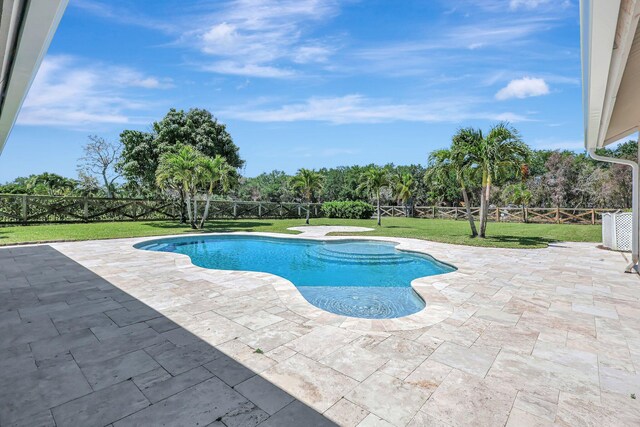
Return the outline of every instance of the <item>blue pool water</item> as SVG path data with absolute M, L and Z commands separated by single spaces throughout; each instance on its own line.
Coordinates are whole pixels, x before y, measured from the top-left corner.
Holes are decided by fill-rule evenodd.
M 453 267 L 440 262 L 429 256 L 395 249 L 395 244 L 385 242 L 357 240 L 326 241 L 248 236 L 198 236 L 162 239 L 144 242 L 135 246 L 140 249 L 178 253 L 190 256 L 193 264 L 204 268 L 266 272 L 280 276 L 292 282 L 307 301 L 320 308 L 336 314 L 362 318 L 393 318 L 405 316 L 419 311 L 425 307 L 425 303 L 415 292 L 410 284 L 412 279 L 454 271 Z

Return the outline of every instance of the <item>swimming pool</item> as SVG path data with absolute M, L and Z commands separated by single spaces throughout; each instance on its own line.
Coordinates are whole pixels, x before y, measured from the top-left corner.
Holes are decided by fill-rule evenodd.
M 450 272 L 456 269 L 427 255 L 397 250 L 394 243 L 362 240 L 334 240 L 330 241 L 238 235 L 220 235 L 216 236 L 197 236 L 159 239 L 136 244 L 136 248 L 145 250 L 177 253 L 189 256 L 193 264 L 204 268 L 264 272 L 280 276 L 292 282 L 308 302 L 324 310 L 337 314 L 353 317 L 375 319 L 401 317 L 418 312 L 425 307 L 425 303 L 411 286 L 411 281 L 416 278 Z

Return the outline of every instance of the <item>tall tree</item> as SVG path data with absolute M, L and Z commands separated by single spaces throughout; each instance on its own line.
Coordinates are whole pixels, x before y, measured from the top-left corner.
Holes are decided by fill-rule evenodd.
M 197 201 L 196 197 L 198 186 L 204 181 L 204 173 L 201 162 L 202 154 L 191 146 L 183 146 L 175 153 L 165 153 L 161 158 L 157 169 L 156 178 L 157 183 L 160 188 L 170 188 L 175 190 L 182 189 L 186 197 L 186 205 L 188 217 L 190 225 L 193 229 L 197 229 Z
M 463 163 L 466 168 L 474 168 L 478 170 L 481 176 L 480 213 L 480 229 L 479 236 L 484 238 L 486 234 L 486 228 L 488 216 L 488 208 L 492 181 L 503 178 L 508 175 L 515 175 L 519 173 L 522 164 L 526 163 L 529 151 L 527 146 L 522 141 L 517 130 L 506 123 L 497 123 L 485 136 L 480 129 L 468 128 L 459 129 L 453 138 L 453 143 L 457 148 L 453 151 L 459 151 L 464 157 Z
M 372 166 L 365 171 L 361 176 L 361 182 L 357 190 L 362 191 L 372 196 L 376 199 L 377 209 L 377 223 L 379 227 L 381 224 L 381 211 L 380 206 L 381 190 L 386 187 L 388 187 L 390 183 L 388 171 L 384 168 Z
M 302 168 L 298 170 L 296 175 L 291 178 L 291 185 L 294 190 L 299 191 L 303 199 L 307 203 L 306 218 L 306 224 L 309 224 L 310 214 L 310 204 L 315 194 L 322 188 L 323 180 L 323 175 L 313 170 Z
M 115 167 L 120 158 L 120 145 L 108 141 L 103 138 L 96 135 L 89 135 L 89 141 L 83 148 L 84 155 L 79 159 L 78 170 L 79 174 L 88 175 L 99 176 L 103 183 L 107 197 L 114 197 L 114 183 L 121 175 L 117 172 Z
M 239 149 L 234 143 L 224 124 L 219 123 L 208 110 L 194 108 L 186 112 L 182 110 L 171 109 L 163 119 L 153 123 L 150 133 L 131 130 L 126 130 L 121 133 L 120 138 L 123 147 L 121 159 L 118 165 L 124 176 L 130 181 L 134 181 L 138 183 L 142 191 L 152 194 L 155 190 L 156 178 L 156 172 L 161 157 L 167 153 L 176 152 L 176 147 L 190 146 L 205 155 L 213 158 L 217 155 L 224 157 L 233 168 L 241 168 L 244 162 L 239 155 Z
M 406 217 L 410 216 L 410 210 L 408 205 L 408 201 L 412 199 L 414 193 L 415 185 L 415 181 L 413 176 L 409 173 L 403 173 L 401 174 L 395 174 L 393 181 L 393 192 L 394 196 L 398 202 L 401 202 L 404 208 Z
M 35 194 L 44 194 L 52 196 L 62 196 L 72 194 L 78 184 L 75 180 L 53 173 L 45 172 L 37 175 L 32 175 L 27 179 L 26 186 L 30 193 Z
M 221 155 L 216 155 L 215 159 L 203 155 L 198 161 L 198 167 L 202 170 L 201 174 L 202 180 L 206 187 L 206 202 L 203 215 L 200 222 L 199 228 L 203 228 L 209 212 L 211 198 L 216 190 L 222 195 L 226 195 L 234 184 L 237 182 L 236 171 Z
M 451 149 L 443 149 L 432 152 L 429 157 L 429 166 L 425 175 L 425 179 L 430 185 L 447 187 L 453 176 L 463 198 L 467 219 L 470 225 L 472 237 L 476 237 L 478 234 L 473 216 L 471 210 L 471 205 L 468 192 L 468 183 L 474 171 L 466 167 L 464 160 L 464 153 L 461 146 L 454 141 Z

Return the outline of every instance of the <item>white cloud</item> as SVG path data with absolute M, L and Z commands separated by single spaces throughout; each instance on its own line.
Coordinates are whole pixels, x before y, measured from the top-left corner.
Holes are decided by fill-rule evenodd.
M 456 122 L 473 119 L 490 120 L 508 120 L 512 122 L 527 121 L 531 119 L 511 112 L 496 113 L 470 110 L 471 105 L 480 109 L 480 101 L 469 98 L 435 100 L 427 104 L 418 104 L 392 103 L 384 100 L 372 99 L 356 94 L 339 97 L 312 97 L 303 102 L 288 104 L 271 108 L 262 106 L 246 105 L 220 111 L 220 116 L 230 118 L 256 122 L 277 122 L 318 121 L 336 124 L 365 123 L 377 123 L 401 121 L 418 122 Z
M 549 94 L 549 88 L 544 79 L 538 78 L 525 77 L 521 79 L 511 80 L 507 86 L 501 89 L 496 93 L 495 98 L 498 100 L 505 100 L 513 98 L 522 98 L 539 96 Z
M 272 67 L 267 65 L 249 64 L 231 61 L 220 61 L 201 67 L 206 71 L 210 71 L 222 74 L 234 75 L 251 77 L 276 78 L 287 78 L 296 75 L 295 71 L 288 69 Z
M 514 0 L 510 0 L 509 4 L 510 10 L 525 9 L 531 10 L 543 6 L 549 6 L 560 7 L 565 8 L 571 5 L 570 0 Z
M 215 62 L 203 68 L 217 73 L 268 78 L 278 78 L 291 77 L 297 74 L 284 64 L 304 64 L 327 61 L 333 52 L 330 44 L 319 40 L 307 40 L 303 35 L 308 32 L 313 23 L 323 21 L 337 12 L 337 1 L 313 0 L 231 0 L 224 3 L 214 12 L 205 16 L 194 24 L 197 29 L 186 31 L 182 38 L 182 43 L 195 44 L 204 54 L 216 58 Z
M 133 113 L 148 107 L 147 103 L 136 93 L 135 89 L 149 90 L 171 87 L 172 83 L 168 80 L 146 75 L 136 70 L 126 67 L 83 63 L 80 59 L 69 56 L 47 56 L 43 62 L 26 99 L 17 122 L 22 125 L 48 125 L 79 129 L 98 124 L 131 123 Z

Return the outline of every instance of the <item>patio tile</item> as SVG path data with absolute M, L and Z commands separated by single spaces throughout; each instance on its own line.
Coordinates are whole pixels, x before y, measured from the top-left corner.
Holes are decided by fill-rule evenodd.
M 247 403 L 246 399 L 220 380 L 216 378 L 212 378 L 165 399 L 157 404 L 148 407 L 114 423 L 114 427 L 149 425 L 206 425 L 211 423 L 233 411 L 240 406 Z
M 604 308 L 591 305 L 579 304 L 574 303 L 572 306 L 572 311 L 580 313 L 591 314 L 595 316 L 608 318 L 613 319 L 618 319 L 618 315 L 616 311 L 611 309 Z
M 356 427 L 369 413 L 369 412 L 348 400 L 343 398 L 322 414 L 343 427 Z
M 53 357 L 60 353 L 69 351 L 70 349 L 95 343 L 99 342 L 98 341 L 94 334 L 88 329 L 82 329 L 80 330 L 41 340 L 31 343 L 31 349 L 36 360 L 39 361 Z
M 52 337 L 59 335 L 58 331 L 50 319 L 47 318 L 43 319 L 39 319 L 29 323 L 25 322 L 18 324 L 10 325 L 0 328 L 0 349 L 26 343 L 29 343 Z
M 324 326 L 315 329 L 311 332 L 286 344 L 286 346 L 314 360 L 318 360 L 328 355 L 349 343 L 358 337 L 358 334 L 333 326 Z M 317 344 L 322 342 L 322 346 Z
M 98 390 L 118 383 L 131 378 L 134 376 L 154 370 L 160 366 L 155 360 L 142 350 L 139 350 L 129 353 L 96 363 L 86 365 L 80 368 L 94 390 Z
M 157 355 L 151 355 L 163 368 L 173 375 L 177 375 L 190 370 L 194 368 L 205 364 L 220 357 L 222 353 L 206 343 L 199 342 L 183 346 L 175 346 Z
M 417 386 L 430 393 L 434 391 L 442 382 L 452 370 L 452 368 L 448 366 L 432 360 L 428 359 L 424 362 L 404 380 L 409 384 Z
M 530 414 L 550 422 L 554 421 L 556 417 L 557 407 L 556 403 L 549 402 L 527 393 L 519 392 L 516 397 L 514 404 L 514 408 L 517 408 Z
M 253 371 L 246 367 L 241 363 L 226 355 L 221 355 L 221 356 L 210 362 L 204 365 L 206 369 L 232 387 L 256 375 Z
M 83 370 L 145 353 L 161 365 L 132 379 L 155 403 L 143 410 L 152 421 L 166 412 L 166 423 L 176 423 L 191 411 L 196 422 L 235 425 L 306 425 L 334 423 L 296 400 L 268 417 L 267 413 L 223 383 L 236 385 L 261 373 L 283 391 L 311 403 L 328 416 L 349 415 L 341 425 L 388 422 L 402 425 L 408 418 L 390 419 L 384 405 L 368 395 L 372 416 L 362 403 L 349 400 L 350 394 L 367 392 L 355 379 L 387 378 L 377 385 L 386 398 L 396 388 L 414 388 L 426 403 L 408 419 L 409 425 L 465 424 L 464 415 L 479 413 L 478 425 L 493 424 L 486 412 L 492 411 L 500 419 L 495 424 L 542 424 L 556 421 L 561 425 L 637 425 L 640 420 L 637 401 L 630 398 L 640 364 L 640 336 L 635 325 L 640 314 L 638 278 L 618 273 L 625 261 L 618 253 L 601 251 L 588 244 L 569 243 L 531 251 L 461 247 L 399 238 L 408 249 L 425 250 L 445 261 L 460 263 L 458 272 L 419 282 L 433 301 L 443 305 L 443 320 L 430 327 L 416 322 L 350 321 L 323 313 L 303 301 L 292 305 L 280 298 L 273 276 L 259 273 L 213 272 L 132 248 L 131 244 L 140 238 L 109 241 L 55 244 L 67 257 L 46 246 L 16 248 L 13 256 L 14 249 L 0 249 L 0 279 L 14 282 L 0 294 L 0 385 L 24 379 L 32 385 L 18 394 L 38 395 L 36 373 L 48 372 L 52 379 L 56 371 L 77 361 Z M 194 402 L 193 390 L 213 380 L 219 381 L 218 393 L 238 398 L 228 411 L 211 420 L 206 402 Z M 15 421 L 52 423 L 50 408 L 68 404 L 61 397 L 52 404 L 47 398 L 23 397 L 27 410 Z M 77 368 L 64 376 L 65 381 L 84 381 L 85 395 L 70 398 L 80 400 L 112 388 L 114 384 L 93 393 Z M 369 365 L 372 356 L 389 361 L 382 366 Z M 20 318 L 17 310 L 30 315 L 31 324 Z M 451 381 L 458 375 L 465 379 L 457 385 Z M 63 376 L 48 382 L 57 387 Z M 48 316 L 55 318 L 52 325 L 45 322 Z M 193 314 L 182 310 L 189 303 Z M 590 266 L 576 271 L 575 264 Z M 250 316 L 259 312 L 259 323 Z M 121 369 L 117 363 L 106 371 Z M 211 377 L 211 370 L 224 381 Z M 511 399 L 512 409 L 503 410 Z M 104 314 L 107 310 L 119 324 Z
M 138 411 L 148 406 L 149 402 L 145 397 L 131 381 L 126 381 L 69 402 L 53 409 L 53 415 L 58 427 L 75 426 L 106 425 Z
M 256 330 L 261 329 L 267 326 L 272 325 L 279 322 L 283 320 L 283 318 L 273 314 L 267 312 L 263 310 L 259 310 L 254 313 L 249 314 L 232 319 L 238 323 L 252 330 Z
M 270 415 L 274 414 L 285 406 L 292 402 L 294 398 L 258 375 L 256 375 L 234 387 L 233 388 Z
M 383 373 L 377 372 L 372 375 L 345 396 L 349 400 L 376 415 L 396 425 L 406 425 L 422 406 L 429 396 L 429 392 L 418 386 L 398 379 Z
M 607 401 L 603 404 L 599 404 L 588 398 L 581 396 L 568 393 L 561 393 L 559 398 L 557 418 L 555 419 L 557 425 L 569 427 L 570 426 L 586 425 L 599 426 L 630 426 L 637 425 L 640 421 L 640 403 L 625 396 L 623 405 L 620 401 Z
M 26 417 L 19 420 L 15 421 L 10 425 L 13 427 L 56 427 L 56 423 L 50 410 L 46 410 L 35 414 L 26 416 Z
M 198 367 L 184 373 L 154 382 L 144 387 L 140 387 L 142 392 L 150 402 L 155 403 L 160 401 L 208 379 L 213 376 L 210 372 L 203 367 Z
M 265 421 L 258 425 L 261 427 L 299 427 L 303 425 L 306 427 L 337 427 L 337 424 L 321 415 L 311 408 L 299 401 L 295 401 L 282 409 Z
M 394 427 L 394 425 L 374 414 L 370 413 L 363 419 L 361 423 L 358 424 L 358 427 Z
M 13 372 L 13 376 L 6 375 L 0 376 L 0 399 L 3 403 L 0 407 L 0 425 L 9 424 L 14 421 L 40 412 L 87 394 L 92 391 L 77 365 L 72 361 L 38 369 L 27 373 Z
M 538 417 L 527 412 L 521 410 L 515 407 L 510 413 L 506 427 L 552 427 L 556 424 L 548 420 Z
M 601 366 L 599 369 L 600 383 L 602 390 L 609 392 L 618 393 L 628 396 L 633 393 L 640 396 L 640 374 L 624 370 Z
M 240 405 L 222 417 L 219 427 L 252 427 L 258 425 L 269 418 L 269 414 L 262 410 L 252 403 L 248 402 Z
M 460 371 L 454 370 L 437 389 L 421 410 L 444 422 L 454 426 L 467 426 L 471 416 L 475 425 L 483 425 L 490 426 L 506 424 L 516 394 L 516 390 L 501 386 L 497 387 L 487 381 Z
M 388 359 L 380 355 L 353 345 L 348 345 L 320 359 L 320 362 L 358 381 L 363 381 L 386 363 Z
M 261 376 L 320 412 L 324 412 L 357 385 L 356 381 L 301 354 L 297 354 L 265 371 Z
M 445 342 L 431 355 L 430 360 L 438 362 L 477 376 L 484 377 L 492 365 L 498 353 L 498 349 L 484 347 L 474 346 L 467 348 L 453 343 Z
M 0 351 L 0 372 L 9 373 L 13 373 L 17 372 L 26 373 L 26 372 L 36 370 L 37 367 L 32 353 L 28 344 L 23 344 L 1 350 Z

